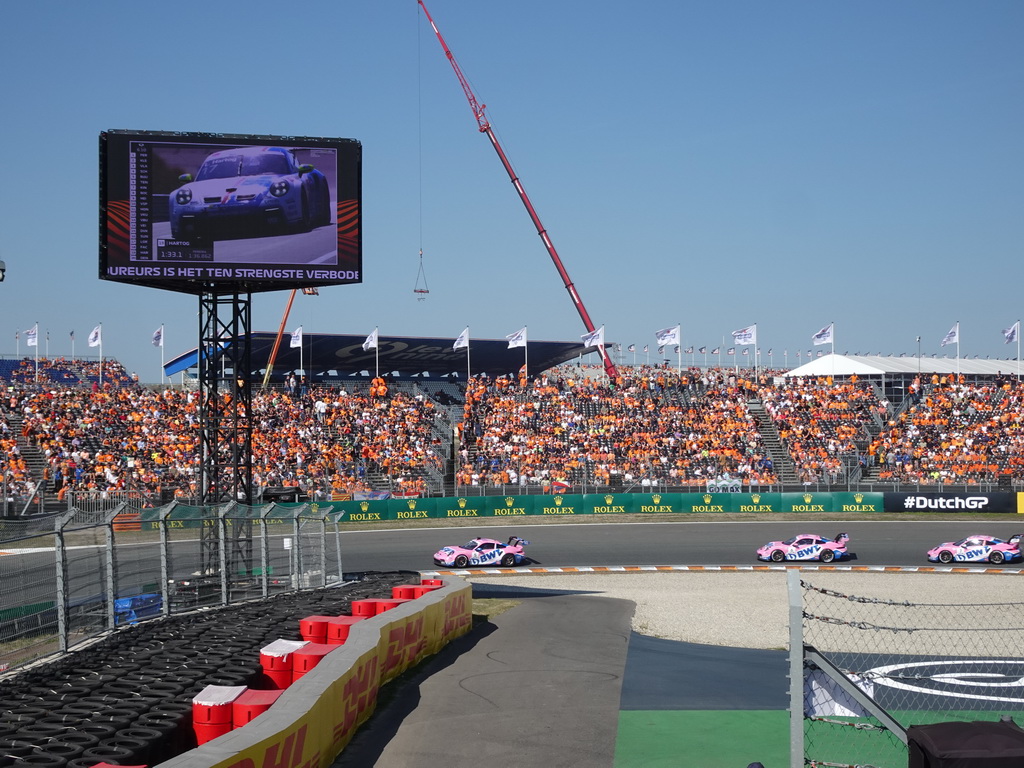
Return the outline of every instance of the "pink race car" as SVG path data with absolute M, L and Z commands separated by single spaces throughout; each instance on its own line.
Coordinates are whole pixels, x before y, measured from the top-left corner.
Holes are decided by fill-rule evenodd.
M 927 554 L 929 561 L 947 564 L 954 562 L 979 562 L 986 561 L 993 564 L 1016 561 L 1022 558 L 1020 547 L 1021 535 L 1014 535 L 1008 541 L 987 535 L 973 535 L 956 542 L 946 542 L 929 550 Z
M 524 547 L 531 543 L 513 535 L 507 542 L 481 537 L 475 538 L 463 545 L 443 547 L 433 555 L 434 565 L 460 568 L 464 568 L 470 565 L 499 565 L 507 567 L 521 564 L 525 559 Z
M 802 534 L 783 541 L 772 541 L 757 549 L 757 556 L 759 560 L 778 562 L 789 560 L 817 560 L 821 562 L 828 563 L 847 556 L 847 544 L 850 537 L 845 533 L 839 533 L 835 538 L 831 539 L 812 534 Z

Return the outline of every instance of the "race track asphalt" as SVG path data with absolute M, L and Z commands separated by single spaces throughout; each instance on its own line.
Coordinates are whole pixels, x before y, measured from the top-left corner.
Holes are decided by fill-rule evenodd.
M 474 597 L 517 597 L 523 601 L 447 647 L 382 697 L 381 705 L 331 767 L 352 768 L 372 765 L 405 768 L 491 765 L 566 768 L 744 768 L 755 760 L 770 768 L 788 766 L 786 652 L 713 647 L 658 639 L 632 633 L 630 625 L 635 605 L 630 601 L 578 593 L 474 584 Z

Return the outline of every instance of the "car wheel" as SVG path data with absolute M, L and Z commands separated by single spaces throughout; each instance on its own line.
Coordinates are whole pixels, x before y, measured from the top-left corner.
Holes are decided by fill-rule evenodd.
M 938 558 L 939 561 L 944 564 L 948 564 L 952 562 L 954 558 L 953 553 L 944 550 L 939 553 Z
M 782 562 L 785 558 L 785 554 L 780 550 L 772 550 L 770 557 L 773 562 Z
M 826 549 L 821 552 L 820 557 L 820 561 L 824 563 L 828 563 L 832 562 L 835 558 L 835 552 L 830 549 Z
M 453 563 L 454 567 L 459 568 L 465 568 L 468 564 L 468 558 L 464 555 L 459 555 L 454 559 Z
M 1005 558 L 1003 553 L 1000 551 L 994 551 L 990 553 L 989 560 L 992 564 L 998 565 L 1003 563 Z
M 505 554 L 501 560 L 501 565 L 506 567 L 510 567 L 515 565 L 515 556 L 511 554 Z

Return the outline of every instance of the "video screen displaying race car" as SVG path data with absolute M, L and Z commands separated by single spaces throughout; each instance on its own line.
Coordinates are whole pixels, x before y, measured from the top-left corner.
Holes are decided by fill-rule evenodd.
M 1014 535 L 1008 541 L 989 535 L 980 534 L 970 536 L 955 542 L 945 542 L 929 550 L 927 554 L 929 561 L 947 564 L 955 562 L 988 562 L 994 564 L 1017 561 L 1022 559 L 1020 544 L 1021 535 Z
M 183 184 L 169 194 L 168 202 L 171 238 L 193 240 L 255 237 L 308 231 L 332 223 L 331 194 L 325 175 L 310 163 L 299 163 L 293 150 L 277 146 L 236 147 L 213 152 L 204 159 L 196 174 L 186 173 L 178 177 Z
M 848 557 L 847 545 L 849 541 L 849 534 L 840 533 L 831 539 L 814 534 L 800 534 L 784 541 L 772 541 L 757 549 L 757 556 L 759 560 L 776 562 L 817 560 L 826 563 Z
M 499 565 L 508 567 L 522 564 L 526 560 L 524 548 L 531 543 L 513 535 L 507 542 L 481 537 L 475 538 L 462 545 L 441 547 L 433 556 L 434 565 L 462 568 L 473 565 Z
M 252 292 L 361 282 L 361 145 L 357 140 L 336 138 L 229 134 L 170 133 L 147 131 L 109 131 L 101 133 L 100 205 L 101 209 L 100 278 L 191 293 L 203 293 L 214 283 L 223 291 Z

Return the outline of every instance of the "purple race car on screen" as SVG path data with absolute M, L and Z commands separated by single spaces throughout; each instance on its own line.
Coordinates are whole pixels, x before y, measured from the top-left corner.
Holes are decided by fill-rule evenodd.
M 928 550 L 928 560 L 946 564 L 954 562 L 988 562 L 994 564 L 1016 561 L 1022 559 L 1020 544 L 1021 535 L 1014 535 L 1008 541 L 987 535 L 973 535 L 956 542 L 946 542 Z
M 524 547 L 531 543 L 513 535 L 507 542 L 481 537 L 475 538 L 463 545 L 442 547 L 433 557 L 434 565 L 462 568 L 472 565 L 491 565 L 512 566 L 521 564 L 525 560 Z
M 817 560 L 827 563 L 847 556 L 847 544 L 850 537 L 845 533 L 840 533 L 832 539 L 813 534 L 802 534 L 783 541 L 772 541 L 757 549 L 757 556 L 759 560 L 778 562 L 789 560 Z

